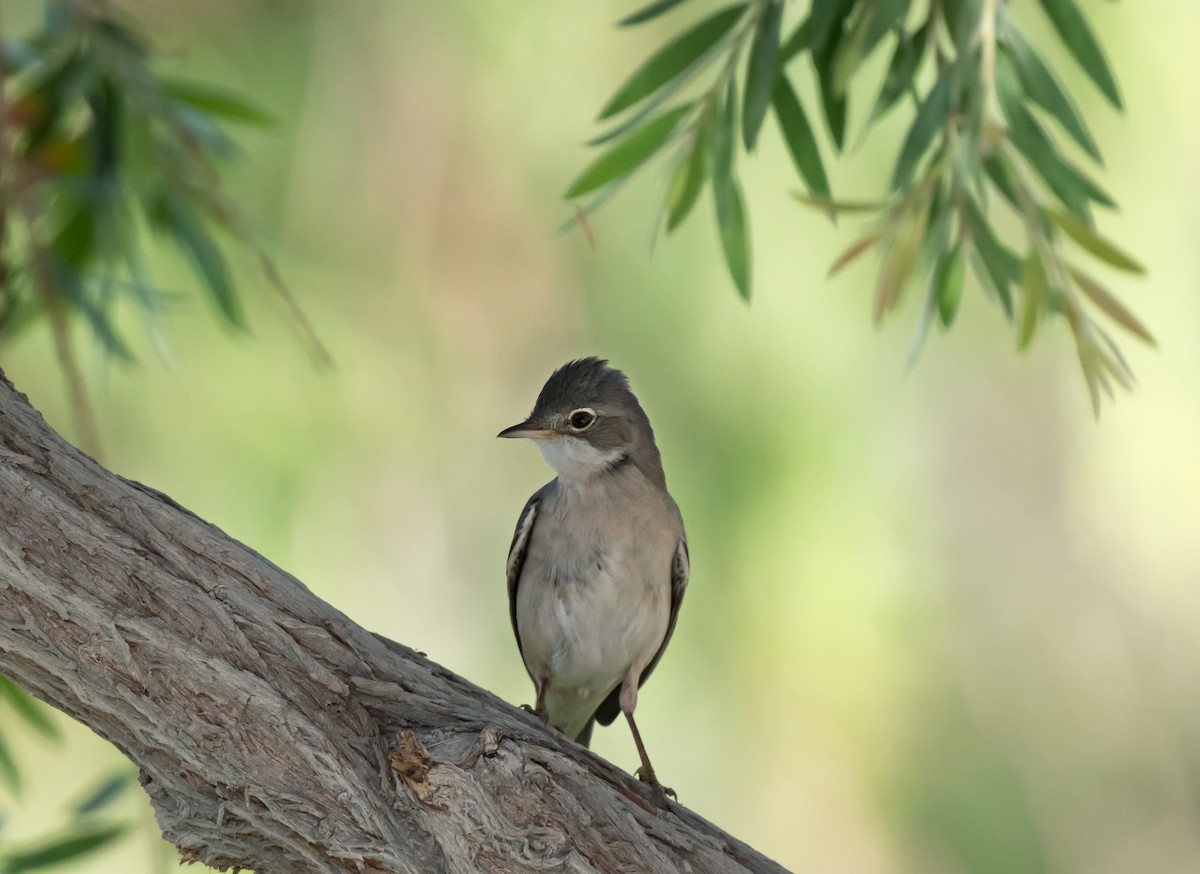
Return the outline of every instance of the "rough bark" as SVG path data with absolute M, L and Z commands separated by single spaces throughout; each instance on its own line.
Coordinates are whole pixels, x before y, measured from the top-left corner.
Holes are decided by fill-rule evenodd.
M 240 867 L 262 872 L 386 871 L 391 872 L 780 872 L 782 868 L 677 804 L 654 816 L 639 804 L 643 790 L 633 778 L 409 648 L 373 635 L 310 593 L 299 581 L 161 494 L 106 470 L 54 433 L 0 372 L 0 670 L 114 743 L 137 764 L 164 834 L 185 856 L 219 868 Z

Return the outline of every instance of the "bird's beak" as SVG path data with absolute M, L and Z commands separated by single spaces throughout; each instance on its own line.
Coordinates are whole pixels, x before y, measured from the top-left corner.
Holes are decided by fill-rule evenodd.
M 527 438 L 536 440 L 549 438 L 555 435 L 555 431 L 543 427 L 538 423 L 532 420 L 527 420 L 503 430 L 496 437 L 503 438 Z

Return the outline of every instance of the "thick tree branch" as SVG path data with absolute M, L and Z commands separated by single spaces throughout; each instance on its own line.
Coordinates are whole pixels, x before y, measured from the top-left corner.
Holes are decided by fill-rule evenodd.
M 416 873 L 557 870 L 577 872 L 778 872 L 783 869 L 680 806 L 653 816 L 636 802 L 643 796 L 635 779 L 408 648 L 374 636 L 310 593 L 297 580 L 152 489 L 120 478 L 61 440 L 0 373 L 0 670 L 114 743 L 137 764 L 164 834 L 188 857 L 219 868 L 238 866 L 266 873 L 371 870 Z

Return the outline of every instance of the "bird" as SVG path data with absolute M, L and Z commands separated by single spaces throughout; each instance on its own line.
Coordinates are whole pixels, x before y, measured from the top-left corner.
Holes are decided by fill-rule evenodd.
M 673 792 L 658 781 L 634 717 L 639 691 L 658 664 L 673 633 L 690 574 L 688 543 L 680 510 L 667 489 L 664 471 L 651 424 L 623 373 L 596 356 L 569 361 L 550 375 L 526 420 L 501 431 L 497 437 L 531 439 L 558 476 L 532 494 L 519 516 L 506 563 L 510 616 L 520 655 L 535 687 L 536 703 L 531 711 L 572 739 L 587 747 L 596 721 L 608 726 L 623 712 L 641 759 L 637 774 L 661 807 Z

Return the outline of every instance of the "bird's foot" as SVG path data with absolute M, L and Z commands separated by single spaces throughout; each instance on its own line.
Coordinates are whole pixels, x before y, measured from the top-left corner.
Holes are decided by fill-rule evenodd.
M 671 788 L 663 786 L 658 780 L 653 770 L 645 768 L 639 768 L 636 775 L 645 785 L 646 794 L 655 809 L 666 809 L 668 805 L 667 797 L 678 800 L 677 793 Z
M 545 724 L 549 726 L 549 717 L 548 710 L 544 708 L 539 709 L 533 706 L 526 704 L 521 704 L 520 709 L 537 717 Z

